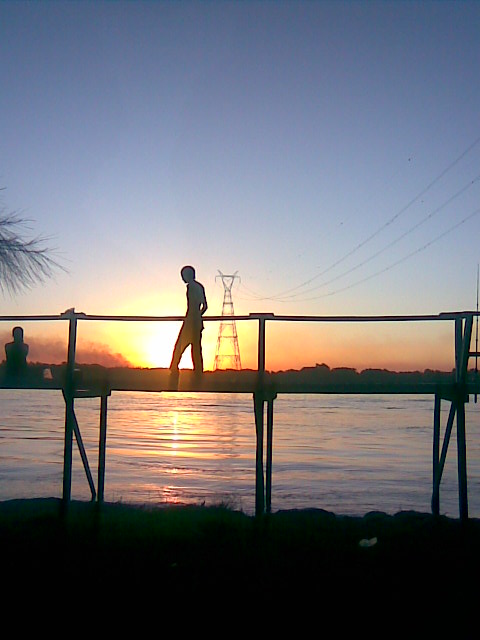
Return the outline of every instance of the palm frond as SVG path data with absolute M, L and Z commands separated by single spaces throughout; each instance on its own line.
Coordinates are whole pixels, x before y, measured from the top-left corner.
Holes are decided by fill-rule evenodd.
M 27 228 L 27 220 L 19 217 L 16 213 L 10 214 L 0 214 L 0 289 L 2 293 L 16 294 L 25 289 L 29 289 L 36 284 L 44 282 L 48 278 L 52 277 L 55 271 L 66 269 L 54 258 L 54 250 L 49 247 L 47 238 L 42 237 L 26 238 L 22 232 Z

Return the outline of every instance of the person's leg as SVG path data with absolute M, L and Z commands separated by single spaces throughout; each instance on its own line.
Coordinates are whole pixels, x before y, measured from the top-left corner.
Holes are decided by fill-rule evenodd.
M 170 369 L 173 371 L 178 371 L 179 363 L 184 352 L 189 343 L 185 339 L 183 328 L 180 331 L 173 351 L 171 364 L 170 365 Z
M 198 336 L 197 335 L 192 343 L 192 357 L 193 367 L 195 372 L 199 373 L 203 372 L 203 360 L 201 340 L 202 338 L 202 333 L 200 332 Z

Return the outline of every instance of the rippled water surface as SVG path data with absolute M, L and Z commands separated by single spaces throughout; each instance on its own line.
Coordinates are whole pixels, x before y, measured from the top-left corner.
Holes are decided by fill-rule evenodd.
M 381 510 L 390 513 L 410 509 L 429 512 L 431 499 L 433 398 L 429 396 L 371 395 L 287 395 L 275 400 L 272 510 L 298 508 L 322 508 L 345 514 L 361 515 L 371 510 Z M 249 513 L 253 513 L 255 486 L 255 432 L 252 396 L 242 394 L 194 394 L 114 392 L 108 400 L 108 413 L 105 500 L 133 503 L 226 503 Z M 55 391 L 0 390 L 0 499 L 62 496 L 64 404 L 62 395 Z M 471 400 L 467 407 L 467 448 L 470 515 L 480 518 L 480 407 Z M 93 475 L 96 482 L 98 454 L 99 398 L 75 400 L 76 413 Z M 441 487 L 441 513 L 458 517 L 458 498 L 456 460 L 456 439 L 454 430 Z M 73 499 L 90 499 L 90 492 L 78 450 L 74 443 L 74 467 L 72 493 Z M 446 421 L 448 406 L 443 402 L 442 431 Z

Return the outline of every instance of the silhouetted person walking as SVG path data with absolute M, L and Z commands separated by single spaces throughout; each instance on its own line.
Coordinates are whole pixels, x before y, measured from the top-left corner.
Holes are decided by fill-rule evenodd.
M 27 364 L 26 359 L 28 354 L 29 346 L 23 340 L 23 328 L 18 326 L 12 329 L 13 342 L 7 343 L 5 346 L 6 360 L 6 371 L 8 376 L 14 377 L 18 377 L 25 373 L 27 369 Z
M 191 345 L 193 367 L 195 372 L 199 373 L 203 372 L 203 361 L 201 341 L 203 328 L 203 321 L 202 317 L 207 309 L 207 302 L 203 285 L 195 280 L 195 269 L 191 266 L 184 266 L 181 270 L 181 276 L 187 287 L 187 310 L 186 315 L 178 336 L 174 349 L 170 368 L 173 373 L 178 373 L 179 362 L 186 348 Z

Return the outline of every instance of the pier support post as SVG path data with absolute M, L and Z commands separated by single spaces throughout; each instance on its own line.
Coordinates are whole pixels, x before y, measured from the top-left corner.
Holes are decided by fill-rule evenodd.
M 105 467 L 106 451 L 107 416 L 107 393 L 101 395 L 100 414 L 100 424 L 99 447 L 98 472 L 98 502 L 103 502 L 104 498 Z
M 273 446 L 273 431 L 274 399 L 276 398 L 276 394 L 270 394 L 267 398 L 267 427 L 266 450 L 266 484 L 265 488 L 266 502 L 266 512 L 271 513 L 272 476 Z
M 459 507 L 460 520 L 468 520 L 468 514 L 467 461 L 466 453 L 465 403 L 468 402 L 468 395 L 465 389 L 467 378 L 473 323 L 473 314 L 468 314 L 464 319 L 456 319 L 456 372 L 457 394 L 456 404 L 457 418 L 457 453 L 458 475 Z
M 440 442 L 441 405 L 441 396 L 437 393 L 435 394 L 434 415 L 433 448 L 433 482 L 431 506 L 433 515 L 438 516 L 440 507 L 439 502 L 439 488 L 440 484 L 439 479 L 439 464 Z
M 271 513 L 272 473 L 273 445 L 273 404 L 277 394 L 270 392 L 264 392 L 260 391 L 253 394 L 254 400 L 255 421 L 256 429 L 256 487 L 255 512 L 258 517 L 266 512 Z M 264 427 L 265 423 L 265 403 L 267 407 L 266 457 L 266 463 L 264 469 L 264 439 L 265 431 Z
M 65 388 L 64 393 L 66 409 L 65 412 L 65 429 L 64 452 L 63 487 L 63 503 L 65 506 L 70 502 L 71 498 L 72 462 L 72 450 L 74 426 L 75 422 L 74 405 L 74 374 L 76 345 L 77 327 L 77 319 L 73 308 L 64 314 L 69 318 L 69 328 L 68 351 L 65 381 Z
M 95 500 L 96 496 L 96 492 L 87 456 L 81 435 L 80 430 L 76 416 L 74 410 L 72 410 L 72 414 L 73 424 L 75 436 L 84 468 L 89 486 L 91 492 L 92 500 Z
M 264 436 L 264 406 L 265 396 L 264 392 L 265 372 L 265 318 L 263 313 L 259 318 L 258 342 L 257 365 L 258 369 L 257 378 L 257 389 L 253 394 L 254 409 L 256 433 L 256 466 L 255 489 L 255 515 L 258 517 L 264 514 L 265 508 L 265 483 L 263 458 Z
M 459 516 L 462 521 L 468 520 L 468 495 L 467 472 L 465 405 L 468 400 L 466 389 L 467 375 L 473 324 L 473 315 L 469 314 L 455 319 L 455 387 L 452 395 L 448 398 L 451 402 L 450 409 L 445 431 L 441 454 L 439 455 L 441 396 L 436 392 L 435 399 L 433 445 L 433 474 L 432 511 L 433 515 L 439 515 L 440 507 L 439 489 L 454 422 L 456 415 L 457 421 L 457 460 L 458 482 Z
M 458 475 L 459 507 L 459 515 L 461 520 L 468 520 L 468 503 L 467 480 L 466 442 L 465 421 L 465 400 L 460 400 L 457 405 L 457 453 Z
M 446 460 L 447 453 L 453 427 L 456 410 L 456 402 L 452 399 L 445 430 L 441 453 L 437 463 L 434 467 L 433 481 L 432 510 L 433 513 L 439 513 L 439 494 L 440 484 Z M 438 406 L 438 415 L 433 418 L 438 418 L 438 437 L 439 439 L 440 427 L 440 403 Z M 434 429 L 434 439 L 435 437 L 435 427 Z
M 263 515 L 265 508 L 265 497 L 264 478 L 263 455 L 264 425 L 264 397 L 262 392 L 254 392 L 253 396 L 254 404 L 255 421 L 256 431 L 256 466 L 255 489 L 255 514 L 257 517 Z
M 64 451 L 63 485 L 63 502 L 65 506 L 70 502 L 71 498 L 72 461 L 73 437 L 74 407 L 73 397 L 67 396 L 65 398 L 66 407 L 65 412 L 65 428 Z

